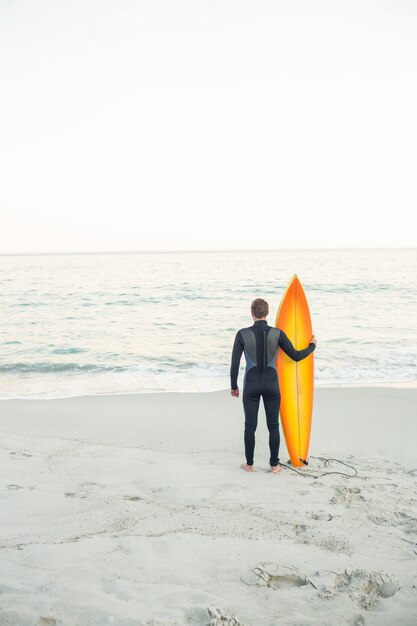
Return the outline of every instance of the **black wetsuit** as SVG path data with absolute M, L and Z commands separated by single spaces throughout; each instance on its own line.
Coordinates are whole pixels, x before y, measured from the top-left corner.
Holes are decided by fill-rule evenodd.
M 270 466 L 278 465 L 279 459 L 278 455 L 280 440 L 278 418 L 281 398 L 276 367 L 276 358 L 279 347 L 295 361 L 300 361 L 313 352 L 316 346 L 311 342 L 308 347 L 302 350 L 296 350 L 284 331 L 268 325 L 266 320 L 257 320 L 251 327 L 240 329 L 236 335 L 233 348 L 230 373 L 231 379 L 231 389 L 238 389 L 237 382 L 242 351 L 245 351 L 246 365 L 243 388 L 243 403 L 245 415 L 245 426 L 244 439 L 246 460 L 248 465 L 253 465 L 253 460 L 260 396 L 262 396 L 264 405 L 269 433 L 270 459 Z

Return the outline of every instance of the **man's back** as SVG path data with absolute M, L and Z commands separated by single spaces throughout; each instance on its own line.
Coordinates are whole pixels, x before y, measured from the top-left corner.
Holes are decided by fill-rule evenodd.
M 232 353 L 231 370 L 230 369 L 231 381 L 231 389 L 237 389 L 237 381 L 241 356 L 244 351 L 246 360 L 245 383 L 248 373 L 252 368 L 256 367 L 258 372 L 265 372 L 266 367 L 272 368 L 276 371 L 276 360 L 279 347 L 291 358 L 296 361 L 300 361 L 314 351 L 315 345 L 312 341 L 308 347 L 303 350 L 296 350 L 284 331 L 268 325 L 266 320 L 256 320 L 252 326 L 240 329 L 236 335 Z

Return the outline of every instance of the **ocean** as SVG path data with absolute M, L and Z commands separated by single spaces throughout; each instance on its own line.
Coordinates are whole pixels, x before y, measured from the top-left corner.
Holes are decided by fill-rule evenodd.
M 297 272 L 306 292 L 318 345 L 315 354 L 315 385 L 417 381 L 417 249 L 407 249 L 179 252 L 15 255 L 0 255 L 0 398 L 50 398 L 82 395 L 160 391 L 209 391 L 229 388 L 230 356 L 235 334 L 239 328 L 251 325 L 250 304 L 255 297 L 264 297 L 270 304 L 269 324 L 273 325 L 281 297 L 291 277 Z

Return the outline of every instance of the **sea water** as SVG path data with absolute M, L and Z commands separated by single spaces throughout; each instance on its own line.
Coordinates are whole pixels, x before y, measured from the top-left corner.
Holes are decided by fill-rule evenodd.
M 250 304 L 255 297 L 264 297 L 270 304 L 269 324 L 273 325 L 280 300 L 291 277 L 297 272 L 307 295 L 318 345 L 315 355 L 315 385 L 409 381 L 417 381 L 417 249 L 372 249 L 366 250 L 310 250 L 130 253 L 21 255 L 0 255 L 0 398 L 49 398 L 79 395 L 160 391 L 205 391 L 229 388 L 230 357 L 236 330 L 251 325 Z

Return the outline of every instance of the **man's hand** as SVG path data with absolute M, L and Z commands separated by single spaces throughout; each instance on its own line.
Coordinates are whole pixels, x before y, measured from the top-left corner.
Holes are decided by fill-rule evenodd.
M 238 388 L 236 389 L 231 389 L 231 396 L 235 397 L 239 397 L 239 390 Z
M 310 343 L 314 343 L 317 347 L 317 342 L 318 344 L 317 340 L 314 335 L 313 335 L 310 341 Z

